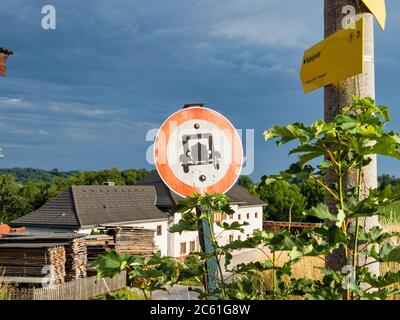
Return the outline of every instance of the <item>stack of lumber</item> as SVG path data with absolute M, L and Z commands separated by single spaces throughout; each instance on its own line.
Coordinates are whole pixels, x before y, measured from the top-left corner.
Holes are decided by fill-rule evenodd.
M 88 259 L 87 268 L 87 272 L 88 276 L 92 276 L 98 273 L 93 265 L 93 263 L 98 257 L 100 255 L 107 251 L 114 249 L 114 240 L 112 236 L 102 235 L 92 235 L 86 237 L 87 255 L 87 261 Z
M 136 227 L 120 227 L 107 227 L 107 234 L 114 237 L 115 245 L 115 250 L 119 253 L 127 253 L 133 255 L 140 255 L 144 256 L 151 255 L 155 252 L 154 239 L 154 230 L 150 230 L 142 228 Z
M 83 234 L 81 235 L 73 233 L 54 233 L 32 234 L 23 233 L 25 234 L 10 234 L 5 236 L 0 239 L 0 244 L 4 243 L 13 244 L 20 244 L 22 248 L 26 245 L 37 244 L 46 244 L 57 243 L 65 248 L 66 261 L 65 262 L 65 270 L 66 274 L 65 279 L 67 281 L 74 279 L 86 277 L 87 254 L 86 247 L 86 242 Z
M 63 283 L 66 275 L 65 269 L 66 255 L 64 247 L 59 243 L 0 243 L 0 274 L 2 277 L 25 278 L 51 278 L 51 282 L 55 284 Z
M 95 260 L 104 252 L 113 250 L 120 254 L 124 253 L 132 255 L 149 256 L 155 253 L 154 236 L 154 230 L 150 230 L 138 227 L 112 226 L 106 226 L 100 229 L 104 234 L 100 235 L 87 236 L 86 239 L 88 263 L 88 275 L 96 274 L 96 270 L 92 265 Z
M 66 275 L 66 280 L 69 281 L 74 279 L 83 278 L 87 277 L 86 267 L 87 269 L 87 252 L 86 241 L 84 237 L 78 237 L 73 239 L 69 244 L 65 246 L 67 258 L 66 265 L 67 274 Z

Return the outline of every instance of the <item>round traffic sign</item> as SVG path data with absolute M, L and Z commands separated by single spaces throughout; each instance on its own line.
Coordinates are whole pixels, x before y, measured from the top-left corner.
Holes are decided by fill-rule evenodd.
M 221 114 L 213 110 L 202 107 L 190 107 L 179 111 L 170 116 L 164 123 L 159 130 L 155 140 L 154 157 L 157 170 L 161 178 L 171 190 L 183 197 L 190 196 L 195 192 L 203 194 L 208 193 L 225 193 L 233 186 L 239 176 L 243 162 L 243 150 L 240 137 L 233 125 Z

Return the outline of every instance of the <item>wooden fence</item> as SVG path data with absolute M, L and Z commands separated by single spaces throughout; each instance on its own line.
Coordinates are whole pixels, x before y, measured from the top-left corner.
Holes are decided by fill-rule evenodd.
M 265 230 L 269 230 L 276 231 L 282 229 L 310 229 L 319 228 L 323 225 L 320 223 L 314 223 L 294 222 L 274 221 L 264 221 L 263 224 L 263 229 Z
M 91 277 L 78 279 L 65 283 L 44 288 L 28 288 L 30 289 L 9 288 L 7 295 L 7 299 L 12 300 L 83 300 L 92 298 L 103 294 L 121 289 L 126 287 L 126 272 L 121 272 L 120 274 L 112 278 L 97 279 L 97 277 Z

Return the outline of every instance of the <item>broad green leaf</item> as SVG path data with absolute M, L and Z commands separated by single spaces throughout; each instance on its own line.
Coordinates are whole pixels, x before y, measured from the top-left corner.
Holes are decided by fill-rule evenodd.
M 129 256 L 125 254 L 120 255 L 113 251 L 109 251 L 101 255 L 93 262 L 93 266 L 95 266 L 99 277 L 112 277 L 119 273 L 123 270 L 128 266 L 127 261 L 129 260 Z
M 338 211 L 340 212 L 336 215 L 330 213 L 329 209 L 325 204 L 321 203 L 315 207 L 303 213 L 304 214 L 308 216 L 313 216 L 318 218 L 322 220 L 326 220 L 331 221 L 336 223 L 336 225 L 341 225 L 345 217 L 345 215 L 343 211 Z

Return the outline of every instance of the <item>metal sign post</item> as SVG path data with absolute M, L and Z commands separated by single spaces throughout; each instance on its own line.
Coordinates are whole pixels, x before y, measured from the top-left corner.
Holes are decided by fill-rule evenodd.
M 201 219 L 199 226 L 199 237 L 201 249 L 202 252 L 210 254 L 215 254 L 215 250 L 211 240 L 211 227 L 207 220 L 208 219 Z M 219 272 L 217 263 L 216 258 L 212 257 L 207 259 L 205 265 L 207 270 L 207 274 L 205 283 L 207 283 L 207 287 L 206 289 L 208 293 L 214 293 L 217 288 L 216 284 L 219 276 Z M 196 213 L 199 217 L 201 214 L 201 209 L 196 207 Z M 218 298 L 217 294 L 213 294 L 214 298 Z
M 243 162 L 243 150 L 240 138 L 235 128 L 224 116 L 213 110 L 206 108 L 201 104 L 189 104 L 183 109 L 175 113 L 167 119 L 161 127 L 155 139 L 154 157 L 157 170 L 164 183 L 174 192 L 183 197 L 191 196 L 196 192 L 203 195 L 207 193 L 226 193 L 235 183 L 239 177 Z M 214 255 L 215 249 L 211 238 L 213 226 L 209 224 L 208 219 L 201 219 L 199 223 L 199 241 L 203 252 Z M 219 274 L 217 259 L 213 257 L 206 260 L 207 274 L 207 291 L 213 293 L 217 288 L 217 281 Z M 200 217 L 203 208 L 196 208 L 196 214 Z M 219 297 L 214 294 L 214 299 Z

